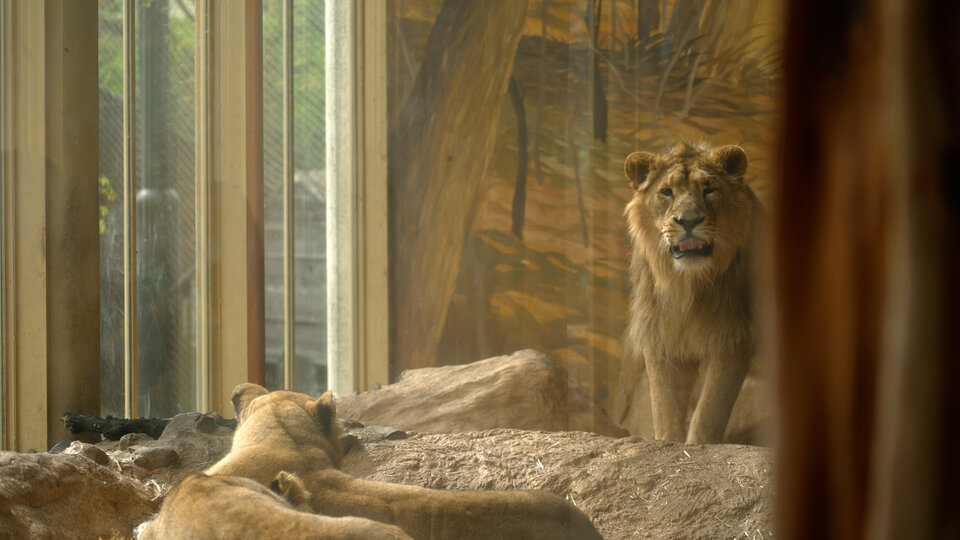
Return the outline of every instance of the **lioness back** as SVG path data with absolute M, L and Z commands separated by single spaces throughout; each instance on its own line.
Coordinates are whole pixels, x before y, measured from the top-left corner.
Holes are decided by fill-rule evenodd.
M 327 393 L 316 399 L 301 393 L 282 391 L 269 392 L 256 384 L 243 384 L 236 388 L 232 397 L 237 412 L 238 426 L 230 453 L 208 470 L 208 474 L 226 474 L 248 477 L 268 486 L 279 472 L 286 471 L 300 478 L 309 494 L 309 506 L 315 511 L 326 516 L 357 516 L 400 527 L 406 534 L 418 539 L 541 539 L 548 540 L 601 538 L 587 517 L 571 503 L 545 491 L 448 491 L 355 478 L 338 470 L 341 461 L 340 426 L 335 416 L 335 405 L 331 394 Z
M 156 519 L 147 524 L 140 536 L 144 540 L 167 540 L 225 538 L 236 539 L 261 539 L 268 538 L 301 539 L 333 538 L 357 540 L 368 539 L 396 540 L 409 538 L 399 528 L 360 518 L 334 518 L 298 511 L 287 501 L 255 481 L 245 478 L 230 476 L 193 475 L 188 477 L 167 496 Z M 293 489 L 293 497 L 302 497 L 302 483 Z M 285 492 L 291 492 L 290 487 L 285 485 Z

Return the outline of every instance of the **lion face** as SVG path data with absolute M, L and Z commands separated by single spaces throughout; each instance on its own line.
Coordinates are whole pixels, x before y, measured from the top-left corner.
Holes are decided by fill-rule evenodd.
M 722 272 L 748 244 L 753 215 L 754 197 L 743 179 L 747 164 L 747 156 L 740 147 L 731 145 L 712 150 L 681 143 L 670 152 L 659 156 L 645 152 L 633 152 L 625 161 L 625 173 L 636 193 L 625 211 L 634 246 L 656 265 L 679 274 L 711 276 Z

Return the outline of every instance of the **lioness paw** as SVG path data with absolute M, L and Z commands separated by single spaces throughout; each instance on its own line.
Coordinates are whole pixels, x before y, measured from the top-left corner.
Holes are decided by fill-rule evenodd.
M 311 494 L 305 487 L 302 480 L 295 474 L 284 471 L 280 471 L 269 486 L 270 490 L 279 495 L 292 505 L 296 509 L 309 511 L 309 501 Z

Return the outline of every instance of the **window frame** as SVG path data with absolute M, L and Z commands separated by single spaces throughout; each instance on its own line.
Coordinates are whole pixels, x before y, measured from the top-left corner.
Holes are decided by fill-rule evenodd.
M 75 208 L 89 206 L 90 216 L 96 216 L 96 192 L 76 179 L 55 179 L 46 162 L 64 163 L 63 156 L 46 154 L 50 138 L 63 139 L 71 129 L 86 130 L 80 140 L 97 141 L 96 125 L 64 126 L 86 111 L 97 109 L 95 104 L 64 109 L 64 122 L 54 122 L 44 85 L 68 83 L 50 78 L 47 64 L 62 39 L 85 39 L 91 42 L 87 50 L 96 66 L 96 27 L 59 24 L 66 13 L 31 0 L 8 0 L 0 6 L 2 111 L 2 240 L 0 258 L 2 277 L 2 374 L 2 448 L 44 450 L 64 430 L 56 418 L 66 410 L 99 413 L 99 393 L 65 392 L 57 386 L 56 371 L 71 372 L 73 387 L 99 389 L 99 354 L 90 354 L 97 366 L 54 351 L 74 351 L 77 342 L 60 338 L 56 321 L 47 321 L 53 307 L 64 314 L 62 325 L 89 318 L 90 305 L 56 304 L 56 293 L 68 287 L 99 291 L 99 272 L 72 276 L 68 283 L 49 242 L 51 224 L 66 231 L 68 211 L 48 202 L 66 199 Z M 196 0 L 197 92 L 197 329 L 198 409 L 230 414 L 232 388 L 242 382 L 264 382 L 264 293 L 262 119 L 262 0 Z M 349 2 L 325 1 L 327 37 L 327 179 L 327 195 L 328 226 L 328 387 L 342 393 L 367 390 L 389 382 L 386 141 L 386 3 L 381 1 Z M 136 416 L 136 328 L 132 319 L 125 323 L 125 413 Z M 134 182 L 135 139 L 125 141 L 125 182 Z M 97 2 L 73 2 L 71 9 L 96 22 Z M 135 225 L 135 189 L 128 189 L 126 228 L 129 236 Z M 127 313 L 135 314 L 135 276 L 126 271 Z M 58 191 L 76 184 L 93 194 L 78 200 Z M 125 266 L 136 268 L 135 247 L 125 246 Z M 213 103 L 242 103 L 219 115 Z M 98 242 L 97 227 L 90 227 L 83 242 Z M 128 110 L 124 120 L 134 126 L 134 110 Z M 88 330 L 98 348 L 100 332 Z M 125 93 L 132 95 L 133 70 Z M 14 149 L 41 149 L 15 154 Z M 17 32 L 18 27 L 44 31 Z M 32 126 L 17 118 L 33 118 Z M 65 157 L 71 164 L 79 152 Z
M 62 338 L 58 325 L 100 323 L 88 313 L 99 311 L 99 261 L 79 275 L 65 273 L 70 261 L 58 258 L 47 241 L 70 228 L 69 213 L 89 206 L 93 226 L 81 234 L 84 244 L 98 241 L 96 190 L 84 184 L 85 176 L 56 177 L 49 166 L 79 163 L 91 167 L 90 148 L 48 150 L 49 142 L 85 130 L 78 140 L 97 141 L 96 122 L 68 125 L 97 104 L 63 108 L 63 122 L 55 122 L 50 95 L 61 100 L 66 92 L 44 92 L 45 85 L 66 89 L 73 79 L 51 78 L 47 64 L 63 39 L 90 41 L 86 53 L 96 66 L 96 1 L 70 3 L 67 10 L 31 0 L 7 0 L 0 6 L 2 111 L 2 245 L 2 312 L 0 316 L 2 372 L 2 448 L 44 450 L 65 432 L 57 419 L 66 409 L 99 414 L 99 332 L 92 326 L 81 333 L 93 335 L 92 362 L 75 360 L 79 350 L 75 332 Z M 230 415 L 232 387 L 243 382 L 264 383 L 264 256 L 262 124 L 262 0 L 195 0 L 197 61 L 197 330 L 198 408 Z M 389 382 L 387 226 L 386 2 L 377 0 L 354 3 L 326 0 L 327 162 L 327 181 L 328 243 L 328 386 L 341 394 L 367 390 Z M 125 332 L 125 407 L 127 415 L 136 416 L 136 328 L 131 319 Z M 91 193 L 67 210 L 49 202 L 63 201 L 68 196 L 58 191 L 75 185 Z M 83 304 L 57 302 L 68 289 L 92 290 Z M 126 142 L 125 183 L 133 180 L 134 139 Z M 128 272 L 126 310 L 135 315 L 135 276 Z M 125 228 L 134 231 L 135 190 L 130 189 Z M 94 21 L 94 25 L 59 24 L 78 14 Z M 126 264 L 135 269 L 135 248 L 126 246 Z M 70 391 L 57 372 L 70 373 L 69 386 L 97 391 Z M 215 103 L 242 103 L 219 114 Z M 79 76 L 85 81 L 98 76 L 96 68 Z M 42 28 L 43 32 L 17 32 L 17 28 Z M 124 122 L 135 122 L 131 109 Z M 54 308 L 64 316 L 48 317 Z

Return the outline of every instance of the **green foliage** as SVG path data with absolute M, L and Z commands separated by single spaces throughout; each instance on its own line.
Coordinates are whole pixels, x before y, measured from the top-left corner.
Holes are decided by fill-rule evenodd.
M 295 168 L 303 170 L 319 169 L 323 167 L 325 157 L 324 84 L 325 57 L 324 38 L 324 2 L 320 0 L 294 0 L 293 5 L 293 26 L 294 52 L 293 56 L 294 144 Z M 282 135 L 283 57 L 282 24 L 282 3 L 278 0 L 265 0 L 263 4 L 264 126 L 266 161 L 279 157 L 270 155 L 271 144 L 278 150 Z
M 294 0 L 294 74 L 295 161 L 297 169 L 316 169 L 324 167 L 324 84 L 325 52 L 323 35 L 324 29 L 324 0 Z M 281 135 L 276 124 L 282 116 L 282 2 L 278 0 L 263 0 L 263 40 L 265 140 L 278 139 Z M 120 0 L 98 0 L 99 26 L 99 84 L 117 96 L 122 95 L 123 67 L 122 40 L 122 5 Z M 195 35 L 195 18 L 192 12 L 184 12 L 180 3 L 171 1 L 167 38 L 171 61 L 194 57 Z M 179 84 L 176 75 L 170 87 L 171 100 L 176 110 L 191 110 L 196 95 L 192 84 Z M 187 70 L 172 66 L 172 74 L 184 74 Z
M 99 231 L 102 236 L 106 231 L 106 218 L 110 210 L 110 207 L 115 205 L 118 200 L 117 194 L 110 181 L 106 176 L 100 176 L 98 184 L 99 202 Z
M 99 84 L 118 97 L 122 92 L 123 71 L 122 38 L 122 9 L 120 0 L 99 0 L 98 5 L 99 27 L 98 34 Z

